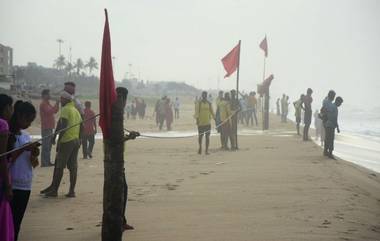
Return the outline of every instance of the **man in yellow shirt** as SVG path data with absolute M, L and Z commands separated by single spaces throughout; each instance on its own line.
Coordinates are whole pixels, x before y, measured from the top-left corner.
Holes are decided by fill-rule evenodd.
M 70 189 L 66 197 L 75 197 L 75 188 L 77 177 L 77 158 L 80 145 L 80 141 L 81 124 L 82 118 L 73 101 L 73 96 L 64 90 L 61 94 L 61 99 L 62 109 L 60 115 L 59 121 L 57 122 L 56 133 L 60 131 L 57 144 L 57 150 L 55 168 L 51 188 L 45 192 L 45 195 L 49 197 L 56 197 L 63 174 L 64 168 L 67 167 L 70 173 Z M 56 135 L 53 136 L 53 144 L 55 144 Z M 69 129 L 65 130 L 63 129 L 70 127 Z
M 209 146 L 209 140 L 211 129 L 211 119 L 215 119 L 215 116 L 212 108 L 212 104 L 207 100 L 207 92 L 203 90 L 202 95 L 202 99 L 195 104 L 195 117 L 198 128 L 199 139 L 198 137 L 199 147 L 198 154 L 202 154 L 202 143 L 203 135 L 206 135 L 206 145 L 205 154 L 207 155 L 209 154 L 208 150 Z
M 220 115 L 221 127 L 221 137 L 222 149 L 225 150 L 229 150 L 228 145 L 228 139 L 230 139 L 231 145 L 232 148 L 233 144 L 233 138 L 231 138 L 231 120 L 232 114 L 230 106 L 230 97 L 228 92 L 226 92 L 223 99 L 218 103 L 218 107 Z
M 251 125 L 253 125 L 253 120 L 255 120 L 256 127 L 258 125 L 257 116 L 257 103 L 256 92 L 254 91 L 252 92 L 251 92 L 248 98 L 248 104 L 249 102 L 248 109 L 249 107 L 248 116 L 249 114 L 248 123 L 250 120 Z

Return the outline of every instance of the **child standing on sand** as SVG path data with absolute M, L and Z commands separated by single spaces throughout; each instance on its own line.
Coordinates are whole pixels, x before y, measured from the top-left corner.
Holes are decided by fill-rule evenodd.
M 38 143 L 27 146 L 24 148 L 11 154 L 11 164 L 10 168 L 11 178 L 13 197 L 11 201 L 11 205 L 13 216 L 15 241 L 17 241 L 20 228 L 29 199 L 31 191 L 33 172 L 33 168 L 38 165 L 38 158 L 39 154 Z M 10 121 L 10 136 L 8 142 L 8 149 L 12 150 L 16 148 L 19 148 L 31 142 L 31 138 L 29 134 L 23 130 L 28 128 L 34 120 L 36 116 L 36 110 L 30 102 L 17 101 L 14 106 L 14 112 Z

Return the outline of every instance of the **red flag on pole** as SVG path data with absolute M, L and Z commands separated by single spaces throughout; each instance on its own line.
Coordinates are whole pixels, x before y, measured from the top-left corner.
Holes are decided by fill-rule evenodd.
M 240 47 L 240 40 L 237 46 L 236 46 L 221 60 L 226 71 L 227 72 L 224 78 L 228 77 L 236 71 L 236 70 L 239 66 Z
M 265 53 L 265 57 L 269 56 L 268 55 L 268 48 L 266 35 L 265 37 L 262 41 L 259 46 Z
M 105 8 L 105 21 L 103 37 L 101 62 L 100 79 L 99 105 L 99 109 L 100 115 L 99 124 L 102 130 L 103 135 L 104 139 L 109 137 L 109 130 L 111 123 L 111 105 L 115 102 L 117 97 L 115 88 L 115 84 L 113 74 L 111 48 L 111 44 L 109 27 L 107 10 Z

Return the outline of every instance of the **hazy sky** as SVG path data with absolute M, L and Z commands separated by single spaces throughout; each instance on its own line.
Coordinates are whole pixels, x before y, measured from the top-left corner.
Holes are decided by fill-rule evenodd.
M 242 42 L 241 65 L 241 88 L 247 90 L 256 89 L 256 84 L 262 81 L 263 69 L 263 53 L 257 46 L 266 34 L 268 38 L 269 54 L 267 61 L 267 74 L 272 73 L 276 76 L 272 87 L 272 97 L 286 91 L 293 99 L 308 87 L 314 88 L 317 99 L 325 95 L 328 89 L 333 88 L 345 99 L 347 104 L 356 106 L 364 104 L 379 105 L 377 95 L 380 89 L 380 1 L 372 0 L 333 0 L 315 1 L 295 0 L 279 1 L 229 0 L 108 0 L 81 0 L 0 0 L 0 43 L 13 47 L 15 64 L 25 64 L 29 62 L 36 62 L 41 65 L 52 66 L 54 60 L 58 55 L 58 44 L 55 39 L 62 38 L 65 42 L 62 47 L 63 54 L 67 57 L 71 45 L 73 59 L 80 57 L 86 61 L 92 55 L 100 62 L 102 35 L 104 20 L 103 7 L 108 7 L 111 33 L 112 51 L 116 58 L 114 63 L 115 77 L 119 80 L 124 77 L 126 72 L 131 72 L 145 80 L 157 81 L 162 80 L 183 81 L 201 88 L 216 88 L 218 76 L 220 80 L 220 87 L 224 89 L 235 87 L 235 75 L 223 80 L 224 72 L 220 60 L 241 38 Z

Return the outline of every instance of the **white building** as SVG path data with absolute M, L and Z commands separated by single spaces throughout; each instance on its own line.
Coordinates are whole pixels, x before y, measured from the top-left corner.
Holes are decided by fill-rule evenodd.
M 0 44 L 0 87 L 5 88 L 9 88 L 9 85 L 12 79 L 12 74 L 13 74 L 12 70 L 13 66 L 13 49 L 7 46 Z

